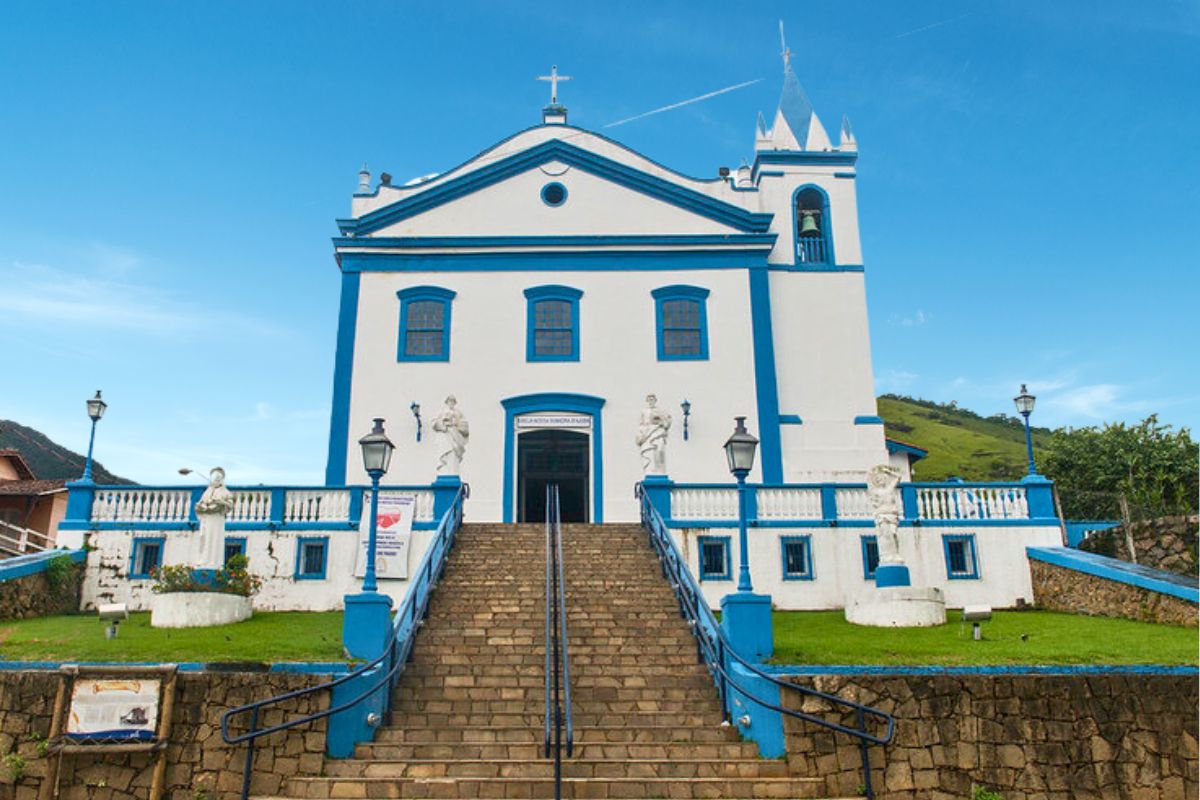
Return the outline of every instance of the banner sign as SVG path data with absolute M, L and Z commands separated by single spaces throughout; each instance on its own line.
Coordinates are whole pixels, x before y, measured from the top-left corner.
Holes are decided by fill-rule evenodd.
M 67 737 L 82 739 L 117 738 L 124 739 L 151 740 L 155 738 L 161 682 L 157 679 L 81 679 L 74 682 L 66 730 Z
M 407 579 L 409 551 L 416 499 L 413 495 L 381 493 L 378 502 L 376 548 L 376 573 L 378 578 Z M 359 530 L 359 550 L 354 575 L 362 578 L 365 574 L 369 539 L 369 498 L 364 504 L 365 509 L 364 518 Z
M 592 419 L 590 415 L 582 414 L 528 414 L 516 417 L 515 424 L 517 429 L 551 428 L 556 429 L 579 429 L 590 430 L 592 425 Z

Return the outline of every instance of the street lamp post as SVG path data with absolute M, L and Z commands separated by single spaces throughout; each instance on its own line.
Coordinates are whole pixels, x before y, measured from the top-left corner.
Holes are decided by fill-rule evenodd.
M 748 560 L 747 510 L 746 493 L 746 479 L 753 466 L 758 440 L 745 429 L 745 417 L 735 417 L 735 430 L 724 446 L 730 470 L 737 481 L 740 565 L 737 587 L 738 592 L 751 593 L 753 589 Z
M 97 390 L 94 398 L 87 400 L 87 411 L 92 423 L 84 472 L 81 481 L 91 481 L 93 472 L 93 455 L 95 435 L 97 422 L 101 419 L 107 407 L 107 403 L 101 399 L 101 390 Z
M 1018 411 L 1024 419 L 1024 426 L 1027 449 L 1028 467 L 1029 475 L 1037 475 L 1035 464 L 1031 434 L 1030 417 L 1035 405 L 1036 397 L 1028 392 L 1025 384 L 1021 384 L 1020 393 L 1013 399 Z
M 363 592 L 377 592 L 376 563 L 377 521 L 379 486 L 382 476 L 387 472 L 394 447 L 384 431 L 382 418 L 374 418 L 372 430 L 359 440 L 364 466 L 371 480 L 371 498 L 368 547 L 363 586 Z

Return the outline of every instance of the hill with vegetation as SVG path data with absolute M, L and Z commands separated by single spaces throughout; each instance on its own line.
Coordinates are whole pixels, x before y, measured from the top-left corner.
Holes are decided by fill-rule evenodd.
M 71 480 L 79 478 L 83 473 L 86 457 L 58 444 L 39 431 L 9 420 L 0 420 L 0 449 L 14 449 L 18 451 L 38 479 L 64 479 Z M 111 473 L 98 462 L 93 463 L 93 478 L 98 484 L 130 484 L 134 482 Z
M 954 476 L 969 480 L 1017 480 L 1028 472 L 1023 420 L 1019 417 L 1002 414 L 983 417 L 952 402 L 946 404 L 890 394 L 878 397 L 878 410 L 885 423 L 886 436 L 929 450 L 929 456 L 916 463 L 914 479 L 919 480 L 943 480 Z M 1051 436 L 1050 429 L 1033 427 L 1034 451 L 1046 446 Z

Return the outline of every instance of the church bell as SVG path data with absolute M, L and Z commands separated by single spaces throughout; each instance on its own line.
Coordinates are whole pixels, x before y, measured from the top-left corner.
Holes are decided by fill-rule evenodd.
M 804 211 L 802 215 L 801 225 L 799 235 L 803 236 L 808 235 L 820 235 L 820 230 L 816 221 L 816 212 Z

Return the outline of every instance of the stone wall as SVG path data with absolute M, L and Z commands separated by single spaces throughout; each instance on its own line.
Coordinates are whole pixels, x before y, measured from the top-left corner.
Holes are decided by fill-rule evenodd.
M 1197 547 L 1200 516 L 1193 515 L 1160 518 L 1131 523 L 1129 529 L 1139 564 L 1161 570 L 1196 577 L 1198 568 Z M 1118 526 L 1090 535 L 1080 545 L 1080 549 L 1132 562 L 1129 551 L 1125 526 Z
M 225 745 L 220 734 L 220 715 L 228 709 L 251 701 L 325 682 L 328 676 L 269 673 L 205 673 L 180 673 L 166 772 L 164 800 L 230 800 L 239 796 L 246 745 Z M 15 752 L 24 762 L 24 775 L 14 783 L 10 761 L 0 763 L 0 800 L 35 800 L 48 761 L 38 753 L 49 729 L 59 677 L 56 672 L 22 672 L 0 672 L 0 755 Z M 64 800 L 148 800 L 155 756 L 148 754 L 67 756 L 62 761 L 58 796 Z M 320 775 L 324 764 L 325 719 L 258 740 L 251 794 L 268 795 L 276 793 L 286 777 Z M 260 725 L 271 725 L 328 707 L 328 692 L 318 692 L 286 703 L 260 717 Z
M 83 569 L 72 561 L 70 571 L 62 584 L 53 584 L 47 579 L 45 571 L 6 580 L 0 582 L 0 621 L 68 613 L 78 610 Z
M 1151 622 L 1193 626 L 1198 624 L 1197 604 L 1170 595 L 1057 566 L 1031 558 L 1030 563 L 1035 604 L 1049 610 L 1089 615 L 1115 617 Z
M 1115 674 L 1094 675 L 968 674 L 906 675 L 793 676 L 791 680 L 883 709 L 896 717 L 895 738 L 887 747 L 871 746 L 873 784 L 879 800 L 963 800 L 977 784 L 997 791 L 1007 800 L 1066 800 L 1077 797 L 1129 800 L 1180 800 L 1197 797 L 1197 681 L 1195 676 Z M 791 718 L 784 718 L 789 765 L 794 775 L 824 777 L 824 794 L 851 797 L 863 782 L 858 740 Z M 797 692 L 784 692 L 784 704 L 853 726 L 853 718 L 830 711 L 824 701 L 800 700 Z

